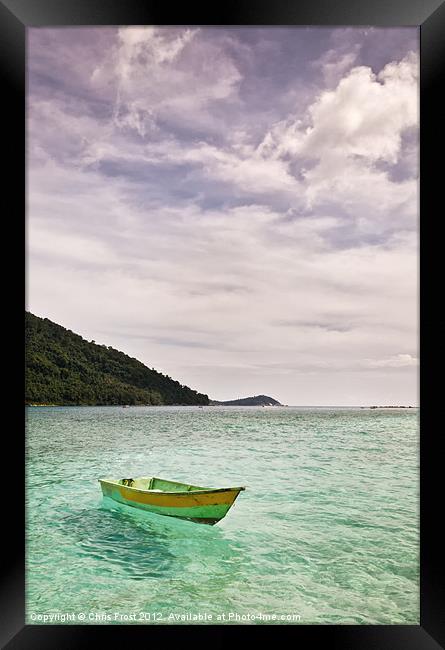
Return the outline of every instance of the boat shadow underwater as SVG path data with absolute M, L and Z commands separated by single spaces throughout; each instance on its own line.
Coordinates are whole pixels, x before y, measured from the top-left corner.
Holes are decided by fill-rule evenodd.
M 143 580 L 149 578 L 169 579 L 176 576 L 184 576 L 196 563 L 205 564 L 210 572 L 215 571 L 219 576 L 228 562 L 232 566 L 241 563 L 240 551 L 233 542 L 226 539 L 222 530 L 216 527 L 200 526 L 188 521 L 139 511 L 105 497 L 96 508 L 90 508 L 62 517 L 58 524 L 74 543 L 76 554 L 93 560 L 92 570 L 97 574 L 111 574 L 135 580 Z

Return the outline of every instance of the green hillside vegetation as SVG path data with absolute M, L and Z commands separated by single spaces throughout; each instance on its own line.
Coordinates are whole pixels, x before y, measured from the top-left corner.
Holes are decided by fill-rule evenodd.
M 31 404 L 78 405 L 160 405 L 164 404 L 205 405 L 209 403 L 208 396 L 197 392 L 161 373 L 147 367 L 139 361 L 113 348 L 87 341 L 80 336 L 46 318 L 43 319 L 25 311 L 26 368 L 26 379 L 25 402 Z
M 218 401 L 212 400 L 210 403 L 214 405 L 235 406 L 282 406 L 279 402 L 273 398 L 265 395 L 259 395 L 250 397 L 233 400 L 225 401 Z

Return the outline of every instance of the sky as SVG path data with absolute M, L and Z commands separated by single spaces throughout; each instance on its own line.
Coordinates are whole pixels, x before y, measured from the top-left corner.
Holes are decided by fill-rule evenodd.
M 29 28 L 28 33 L 27 155 L 27 307 L 33 314 L 50 319 L 91 340 L 111 346 L 219 401 L 264 393 L 290 405 L 327 405 L 418 404 L 418 28 L 242 27 L 138 27 Z

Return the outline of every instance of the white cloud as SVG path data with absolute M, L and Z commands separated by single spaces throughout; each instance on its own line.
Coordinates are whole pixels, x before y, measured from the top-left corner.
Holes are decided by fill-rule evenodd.
M 417 366 L 419 362 L 417 357 L 413 356 L 410 354 L 399 354 L 383 359 L 366 359 L 364 364 L 368 367 L 375 368 L 399 368 Z
M 356 60 L 360 49 L 358 45 L 356 45 L 343 52 L 339 52 L 338 49 L 331 49 L 324 53 L 320 59 L 314 62 L 314 68 L 320 68 L 326 83 L 329 87 L 337 84 L 341 77 L 352 67 Z
M 415 178 L 394 182 L 385 170 L 375 165 L 381 161 L 392 166 L 401 159 L 402 134 L 418 125 L 418 58 L 413 52 L 400 61 L 388 64 L 377 75 L 364 66 L 354 68 L 339 82 L 335 89 L 322 92 L 309 108 L 306 115 L 298 119 L 288 119 L 275 125 L 267 134 L 258 148 L 258 153 L 268 160 L 300 160 L 302 180 L 300 186 L 307 208 L 316 210 L 319 206 L 338 205 L 344 214 L 352 218 L 362 233 L 377 233 L 389 228 L 403 227 L 413 229 L 417 213 L 417 182 Z M 409 165 L 413 170 L 412 151 L 408 149 Z
M 142 138 L 155 129 L 157 120 L 169 120 L 182 124 L 209 125 L 213 120 L 209 107 L 215 101 L 226 100 L 235 95 L 241 76 L 234 61 L 217 43 L 197 37 L 199 29 L 144 27 L 138 28 L 123 27 L 118 30 L 118 43 L 110 59 L 105 59 L 101 66 L 96 68 L 91 80 L 98 89 L 109 86 L 110 80 L 116 87 L 116 99 L 114 113 L 114 122 L 117 127 L 134 129 Z
M 376 76 L 368 67 L 357 67 L 341 80 L 335 90 L 323 93 L 309 109 L 312 125 L 304 134 L 300 143 L 296 143 L 296 152 L 303 155 L 322 157 L 333 150 L 338 158 L 360 156 L 370 161 L 383 160 L 394 164 L 397 160 L 401 144 L 401 135 L 404 130 L 418 124 L 418 88 L 417 84 L 418 58 L 412 53 L 402 61 L 390 63 Z
M 121 79 L 127 79 L 134 73 L 134 67 L 140 64 L 150 64 L 153 60 L 155 64 L 171 63 L 194 37 L 198 30 L 186 29 L 173 35 L 154 27 L 138 27 L 129 28 L 123 27 L 118 30 L 118 38 L 120 43 L 118 61 L 118 71 Z
M 405 129 L 418 125 L 418 87 L 417 83 L 418 57 L 411 52 L 404 60 L 389 64 L 376 76 L 369 67 L 355 67 L 338 84 L 334 90 L 322 92 L 309 108 L 307 119 L 309 123 L 308 127 L 300 120 L 289 120 L 277 124 L 266 136 L 259 149 L 266 155 L 282 156 L 288 154 L 329 162 L 340 163 L 351 157 L 361 157 L 372 163 L 380 159 L 394 164 L 400 152 L 401 135 Z

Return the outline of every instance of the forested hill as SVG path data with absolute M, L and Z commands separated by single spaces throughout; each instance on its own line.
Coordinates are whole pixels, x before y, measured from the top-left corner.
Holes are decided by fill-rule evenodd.
M 281 404 L 275 399 L 265 395 L 260 395 L 256 396 L 250 397 L 227 401 L 218 401 L 212 400 L 211 404 L 217 405 L 234 406 L 281 406 Z
M 163 404 L 204 405 L 209 403 L 208 396 L 197 392 L 146 366 L 142 363 L 113 348 L 87 341 L 80 336 L 45 318 L 40 318 L 25 311 L 26 363 L 26 381 L 25 402 L 30 404 L 84 405 Z

